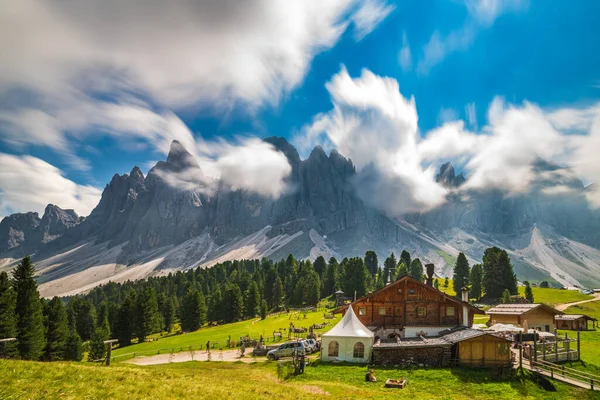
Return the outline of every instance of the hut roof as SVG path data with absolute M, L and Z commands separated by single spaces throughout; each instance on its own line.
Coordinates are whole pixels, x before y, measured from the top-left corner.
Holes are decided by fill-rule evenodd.
M 537 304 L 501 304 L 497 305 L 490 309 L 486 311 L 486 314 L 495 315 L 493 314 L 506 315 L 521 315 L 531 311 L 535 309 L 542 309 L 548 312 L 557 315 L 561 315 L 565 313 L 557 310 L 552 307 L 542 303 Z

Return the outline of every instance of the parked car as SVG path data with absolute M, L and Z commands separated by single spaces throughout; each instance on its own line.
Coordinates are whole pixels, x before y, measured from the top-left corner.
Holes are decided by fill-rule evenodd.
M 313 339 L 306 339 L 303 341 L 306 349 L 307 353 L 312 353 L 318 350 L 318 343 Z
M 277 360 L 283 357 L 289 357 L 293 356 L 296 351 L 300 354 L 306 354 L 306 349 L 304 344 L 301 340 L 297 342 L 288 342 L 280 345 L 279 348 L 271 350 L 267 353 L 267 358 L 270 360 Z

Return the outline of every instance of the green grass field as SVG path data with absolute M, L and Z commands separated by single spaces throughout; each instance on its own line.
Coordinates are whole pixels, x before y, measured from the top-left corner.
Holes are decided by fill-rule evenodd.
M 578 291 L 574 290 L 568 290 L 552 288 L 546 288 L 532 287 L 532 291 L 534 296 L 534 301 L 537 303 L 544 303 L 550 305 L 554 305 L 592 299 L 594 296 L 582 294 Z M 521 285 L 518 289 L 521 296 L 525 296 L 525 287 Z
M 427 369 L 405 370 L 374 368 L 375 374 L 379 381 L 375 383 L 365 383 L 364 378 L 367 366 L 317 364 L 307 367 L 304 375 L 283 380 L 278 378 L 276 363 L 263 363 L 251 364 L 216 362 L 193 362 L 142 367 L 123 364 L 118 364 L 108 367 L 89 365 L 82 363 L 47 363 L 0 360 L 0 398 L 4 400 L 29 399 L 182 399 L 196 398 L 209 399 L 256 399 L 270 397 L 281 399 L 305 399 L 326 398 L 363 399 L 411 398 L 434 399 L 596 399 L 598 394 L 546 381 L 536 383 L 528 373 L 521 379 L 495 379 L 493 372 L 481 369 Z M 403 390 L 383 388 L 383 382 L 388 378 L 399 378 L 401 375 L 408 379 L 408 386 Z
M 132 357 L 134 352 L 138 355 L 148 355 L 157 354 L 160 349 L 160 353 L 186 351 L 191 345 L 196 350 L 200 345 L 205 346 L 208 340 L 218 348 L 225 346 L 230 335 L 232 341 L 239 341 L 240 337 L 248 335 L 252 338 L 258 339 L 262 334 L 264 338 L 273 338 L 273 332 L 285 327 L 282 340 L 287 340 L 287 330 L 291 321 L 297 327 L 308 327 L 316 323 L 328 322 L 332 324 L 317 332 L 321 334 L 332 328 L 339 320 L 341 314 L 336 315 L 334 319 L 326 320 L 323 312 L 312 312 L 306 314 L 306 318 L 299 314 L 295 313 L 268 316 L 265 320 L 254 319 L 213 327 L 204 327 L 197 331 L 181 335 L 171 335 L 163 337 L 153 335 L 157 340 L 116 349 L 111 353 L 119 360 L 124 360 Z

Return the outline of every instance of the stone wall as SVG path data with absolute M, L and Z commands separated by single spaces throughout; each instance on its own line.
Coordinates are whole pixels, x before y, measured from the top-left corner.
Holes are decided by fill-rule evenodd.
M 397 347 L 373 347 L 373 363 L 377 365 L 383 365 L 404 367 L 417 366 L 428 366 L 432 367 L 449 366 L 450 360 L 449 348 L 443 347 L 427 347 L 419 348 Z

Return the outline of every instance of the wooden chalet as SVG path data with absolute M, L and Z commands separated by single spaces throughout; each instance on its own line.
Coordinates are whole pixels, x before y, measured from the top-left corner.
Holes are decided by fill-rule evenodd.
M 486 314 L 490 315 L 489 325 L 493 325 L 498 323 L 505 324 L 512 324 L 516 326 L 523 327 L 526 321 L 529 329 L 535 329 L 539 331 L 552 332 L 556 329 L 555 322 L 555 317 L 565 313 L 559 311 L 548 305 L 544 304 L 500 304 L 486 311 Z
M 484 314 L 484 312 L 468 303 L 468 292 L 463 292 L 463 301 L 450 296 L 429 285 L 416 280 L 409 276 L 405 276 L 400 279 L 347 305 L 336 309 L 334 313 L 345 313 L 347 307 L 352 307 L 359 320 L 383 339 L 396 335 L 400 337 L 434 336 L 445 330 L 460 326 L 472 327 L 474 314 Z M 433 281 L 429 277 L 428 282 Z

